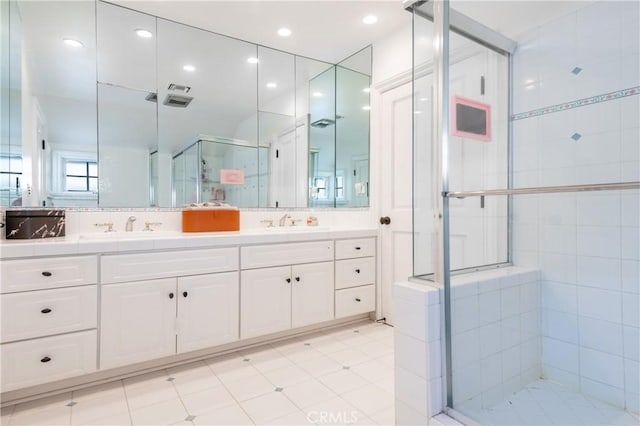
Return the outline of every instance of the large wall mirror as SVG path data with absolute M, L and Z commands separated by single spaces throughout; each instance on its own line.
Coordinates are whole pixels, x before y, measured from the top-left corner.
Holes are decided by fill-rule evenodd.
M 218 202 L 243 207 L 299 208 L 304 207 L 361 207 L 369 205 L 369 89 L 371 70 L 371 47 L 366 48 L 336 65 L 287 53 L 99 1 L 39 1 L 13 0 L 0 3 L 2 56 L 0 118 L 0 206 L 113 207 L 179 207 L 189 203 Z

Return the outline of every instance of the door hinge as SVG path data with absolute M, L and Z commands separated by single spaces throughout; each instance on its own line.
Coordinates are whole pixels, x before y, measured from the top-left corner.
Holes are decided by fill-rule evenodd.
M 279 202 L 277 201 L 276 200 L 275 205 L 276 208 L 279 207 Z
M 46 143 L 44 139 L 42 141 L 42 150 L 45 150 L 46 148 Z
M 480 94 L 483 95 L 485 94 L 485 78 L 486 77 L 482 76 L 480 78 Z
M 280 150 L 276 149 L 276 158 L 279 158 L 279 151 Z

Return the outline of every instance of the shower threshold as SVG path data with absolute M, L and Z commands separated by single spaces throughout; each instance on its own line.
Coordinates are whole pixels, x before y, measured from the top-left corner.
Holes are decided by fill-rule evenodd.
M 570 426 L 585 425 L 621 425 L 638 426 L 640 422 L 640 417 L 635 414 L 593 398 L 589 397 L 553 382 L 545 380 L 539 380 L 529 384 L 523 389 L 490 408 L 479 408 L 461 407 L 455 408 L 458 412 L 482 425 L 534 425 L 538 426 L 555 425 Z

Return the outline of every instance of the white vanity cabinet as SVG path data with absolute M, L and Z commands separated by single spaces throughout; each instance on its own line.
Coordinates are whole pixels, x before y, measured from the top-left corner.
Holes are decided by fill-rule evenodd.
M 119 263 L 128 265 L 129 270 L 138 278 L 144 273 L 132 265 L 136 263 L 154 263 L 162 267 L 147 270 L 152 277 L 169 276 L 176 273 L 187 274 L 192 270 L 180 260 L 192 265 L 194 258 L 202 260 L 196 267 L 197 275 L 191 275 L 102 285 L 101 305 L 100 350 L 100 368 L 105 369 L 214 346 L 238 340 L 238 322 L 239 288 L 237 266 L 237 248 L 216 249 L 125 255 L 103 256 L 102 262 L 112 274 L 103 274 L 103 282 L 126 278 L 126 268 L 118 268 Z M 201 272 L 216 272 L 207 274 Z
M 240 331 L 241 338 L 249 338 L 330 320 L 334 318 L 334 282 L 333 241 L 311 242 L 250 246 L 241 248 L 242 267 L 241 276 Z
M 375 238 L 367 238 L 363 239 L 352 239 L 336 241 L 335 317 L 339 318 L 374 311 L 375 307 L 375 287 L 376 265 L 375 259 L 376 243 Z
M 97 283 L 98 279 L 97 256 L 83 256 L 53 257 L 1 261 L 0 313 L 1 389 L 7 391 L 89 373 L 96 370 L 97 324 Z
M 73 240 L 56 242 L 65 250 L 57 256 L 21 257 L 27 250 L 0 259 L 0 383 L 3 398 L 8 401 L 111 377 L 132 374 L 142 368 L 159 368 L 163 365 L 209 356 L 222 351 L 269 340 L 274 332 L 284 336 L 362 318 L 375 309 L 376 243 L 375 230 L 342 230 L 308 236 L 298 230 L 291 234 L 280 231 L 263 235 L 194 237 L 194 247 L 185 248 L 185 240 L 174 247 L 170 240 L 162 241 L 154 249 L 142 250 L 137 241 L 124 239 L 114 248 L 112 241 L 92 243 L 92 252 L 82 255 Z

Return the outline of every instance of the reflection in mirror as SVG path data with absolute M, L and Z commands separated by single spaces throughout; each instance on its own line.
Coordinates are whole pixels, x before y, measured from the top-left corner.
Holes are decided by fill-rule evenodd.
M 335 199 L 334 183 L 335 177 L 335 147 L 336 123 L 337 117 L 335 111 L 335 96 L 336 80 L 335 67 L 331 67 L 313 78 L 309 84 L 309 165 L 309 207 L 335 207 Z
M 258 116 L 259 128 L 259 145 L 263 151 L 261 159 L 265 164 L 267 173 L 260 176 L 265 180 L 261 185 L 266 190 L 261 193 L 259 207 L 297 207 L 296 193 L 298 172 L 297 149 L 295 125 L 295 56 L 291 54 L 264 47 L 258 46 L 258 88 L 259 110 Z M 307 171 L 303 171 L 303 180 Z
M 369 205 L 369 137 L 371 66 L 371 46 L 359 52 L 337 65 L 336 70 L 336 115 L 341 118 L 336 122 L 336 159 L 335 198 L 337 207 L 365 207 Z
M 259 111 L 291 116 L 295 114 L 295 55 L 261 46 L 258 46 L 258 53 L 259 66 L 258 71 L 258 87 Z
M 324 107 L 329 109 L 325 112 L 329 115 L 331 108 L 326 96 L 335 91 L 335 87 L 326 86 L 327 93 L 323 93 L 318 90 L 312 91 L 311 85 L 316 77 L 334 68 L 331 64 L 303 57 L 296 57 L 296 140 L 297 144 L 296 167 L 296 206 L 300 207 L 313 206 L 309 203 L 311 183 L 314 177 L 310 168 L 310 146 L 314 146 L 316 136 L 322 134 L 314 131 L 315 127 L 310 127 L 312 103 L 317 114 Z M 317 105 L 319 101 L 323 105 Z M 318 86 L 316 82 L 312 84 Z
M 156 18 L 152 16 L 99 1 L 97 5 L 97 44 L 98 48 L 97 63 L 97 77 L 99 82 L 152 92 L 156 92 Z
M 96 73 L 95 4 L 90 2 L 20 1 L 10 4 L 11 16 L 10 33 L 22 39 L 11 43 L 11 60 L 21 62 L 21 68 L 9 67 L 21 74 L 11 79 L 15 89 L 11 91 L 10 109 L 11 119 L 11 147 L 19 144 L 22 161 L 21 198 L 15 198 L 9 203 L 30 206 L 52 205 L 63 206 L 96 206 L 97 194 L 91 182 L 96 182 L 90 177 L 96 160 L 96 98 L 95 79 Z M 84 186 L 80 185 L 75 163 L 85 161 Z M 12 149 L 11 161 L 17 163 L 16 150 Z M 21 34 L 14 33 L 17 24 L 22 27 Z M 16 115 L 17 108 L 22 109 L 21 117 Z
M 2 25 L 0 128 L 0 204 L 34 206 L 171 207 L 194 200 L 220 200 L 224 189 L 224 201 L 243 207 L 323 207 L 368 205 L 368 112 L 356 109 L 367 95 L 359 91 L 370 72 L 371 49 L 362 51 L 337 66 L 219 35 L 100 1 L 54 1 L 8 0 L 0 1 L 0 18 Z M 223 162 L 225 170 L 243 170 L 245 181 L 237 185 L 203 181 L 202 174 L 210 163 Z M 209 161 L 203 154 L 204 140 L 216 147 Z M 230 144 L 241 148 L 226 148 Z
M 174 183 L 173 187 L 175 204 L 179 206 L 192 203 L 223 203 L 235 206 L 257 206 L 258 194 L 258 148 L 238 140 L 220 139 L 205 136 L 174 156 L 173 165 Z
M 0 134 L 2 142 L 0 146 L 0 206 L 23 205 L 21 188 L 25 181 L 22 171 L 21 122 L 21 57 L 22 23 L 17 5 L 14 1 L 7 2 L 3 0 L 0 4 L 0 29 L 1 57 L 0 78 L 1 86 L 0 109 Z
M 99 183 L 100 207 L 137 207 L 150 205 L 151 169 L 150 154 L 154 152 L 157 158 L 157 138 L 156 103 L 146 99 L 149 92 L 102 84 L 98 84 L 98 116 L 99 168 L 100 172 Z
M 257 146 L 257 116 L 256 112 L 257 98 L 256 84 L 257 78 L 257 65 L 247 60 L 257 56 L 256 45 L 158 18 L 158 110 L 159 140 L 158 149 L 160 157 L 159 172 L 161 182 L 170 182 L 171 159 L 183 151 L 185 147 L 199 140 L 201 135 L 209 135 L 208 139 L 233 141 L 240 140 L 242 145 Z M 170 206 L 172 202 L 171 186 L 160 183 L 158 202 L 160 206 Z M 257 177 L 257 152 L 254 148 L 255 159 L 253 163 L 256 169 L 249 173 Z M 181 205 L 181 198 L 176 195 L 174 206 Z M 257 207 L 257 195 L 253 203 L 242 207 Z M 255 198 L 249 194 L 246 199 Z M 163 178 L 165 169 L 167 178 Z
M 263 112 L 259 112 L 259 123 L 260 147 L 267 152 L 267 166 L 268 172 L 266 176 L 267 198 L 264 207 L 297 207 L 296 195 L 297 184 L 301 180 L 305 182 L 306 170 L 301 170 L 297 161 L 297 154 L 298 144 L 296 138 L 296 130 L 293 116 Z

